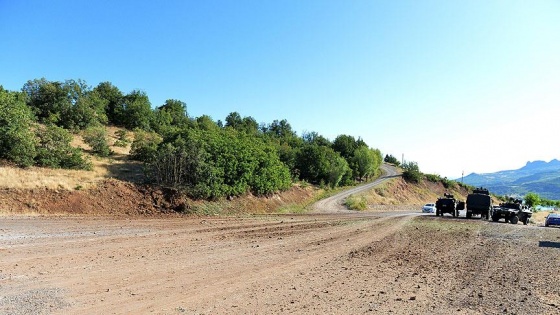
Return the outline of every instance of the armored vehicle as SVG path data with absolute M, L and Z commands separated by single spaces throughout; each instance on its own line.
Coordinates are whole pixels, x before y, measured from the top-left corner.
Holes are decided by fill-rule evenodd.
M 532 215 L 532 212 L 527 206 L 523 205 L 521 200 L 517 199 L 510 198 L 509 202 L 501 203 L 499 207 L 493 207 L 491 217 L 492 221 L 496 222 L 503 218 L 507 224 L 508 221 L 513 224 L 517 224 L 520 220 L 525 225 L 527 225 Z
M 444 213 L 449 213 L 453 215 L 453 217 L 459 217 L 459 210 L 464 210 L 464 202 L 461 202 L 455 199 L 453 195 L 445 193 L 443 197 L 438 198 L 436 202 L 436 216 L 443 216 Z
M 484 188 L 481 187 L 474 189 L 472 193 L 467 196 L 466 205 L 467 212 L 465 217 L 470 218 L 474 215 L 479 215 L 483 218 L 489 218 L 492 207 L 492 201 L 488 190 Z

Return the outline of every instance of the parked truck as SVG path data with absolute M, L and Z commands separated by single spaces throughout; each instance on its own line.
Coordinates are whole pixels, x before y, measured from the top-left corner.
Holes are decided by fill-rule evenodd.
M 454 198 L 452 194 L 445 193 L 443 197 L 438 198 L 436 202 L 436 216 L 443 216 L 444 213 L 449 213 L 453 215 L 453 217 L 459 217 L 459 210 L 463 210 L 465 203 Z
M 480 187 L 473 190 L 473 192 L 468 195 L 466 201 L 466 217 L 470 218 L 474 215 L 480 215 L 481 218 L 489 219 L 492 208 L 492 202 L 491 197 L 488 190 L 484 188 Z
M 529 221 L 532 216 L 532 211 L 527 206 L 522 204 L 522 200 L 510 198 L 509 202 L 502 203 L 497 207 L 493 207 L 491 215 L 492 221 L 496 222 L 500 220 L 500 219 L 504 219 L 506 223 L 509 222 L 513 224 L 517 224 L 520 220 L 526 226 L 529 222 Z

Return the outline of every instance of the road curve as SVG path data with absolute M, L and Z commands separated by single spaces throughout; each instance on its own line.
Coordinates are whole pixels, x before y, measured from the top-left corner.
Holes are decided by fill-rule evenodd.
M 352 210 L 348 210 L 343 204 L 345 199 L 350 195 L 365 191 L 370 189 L 384 182 L 389 179 L 400 175 L 397 169 L 390 165 L 386 164 L 382 164 L 380 168 L 383 172 L 383 175 L 374 181 L 349 189 L 337 194 L 321 200 L 317 202 L 313 205 L 312 213 L 352 213 L 357 211 Z

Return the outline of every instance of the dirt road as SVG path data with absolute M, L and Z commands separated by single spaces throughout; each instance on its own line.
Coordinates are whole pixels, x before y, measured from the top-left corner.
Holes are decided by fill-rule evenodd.
M 381 177 L 373 181 L 347 190 L 338 194 L 321 200 L 315 203 L 313 209 L 315 213 L 349 213 L 354 211 L 347 209 L 343 204 L 344 201 L 348 196 L 369 190 L 385 181 L 398 175 L 398 172 L 396 168 L 386 164 L 382 164 L 381 167 L 383 173 Z
M 461 218 L 427 216 L 414 212 L 354 212 L 340 209 L 341 195 L 328 200 L 314 213 L 303 215 L 272 215 L 233 217 L 186 217 L 139 219 L 121 219 L 97 217 L 38 217 L 10 216 L 0 217 L 0 314 L 336 314 L 560 314 L 560 229 L 507 224 Z
M 538 314 L 557 314 L 560 310 L 560 295 L 558 269 L 560 265 L 560 230 L 444 217 L 402 215 L 395 213 L 383 217 L 373 214 L 300 215 L 227 218 L 117 220 L 109 218 L 64 218 L 0 217 L 0 314 L 286 314 L 358 314 L 362 313 L 431 314 L 493 314 L 497 313 Z

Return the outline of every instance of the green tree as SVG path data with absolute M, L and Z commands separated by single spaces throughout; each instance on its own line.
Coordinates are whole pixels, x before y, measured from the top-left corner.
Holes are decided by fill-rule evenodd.
M 261 129 L 264 133 L 273 137 L 276 138 L 282 139 L 289 143 L 291 139 L 298 137 L 290 125 L 287 120 L 284 119 L 279 121 L 275 120 L 267 126 L 262 126 Z
M 359 179 L 368 178 L 375 175 L 378 169 L 379 165 L 379 160 L 374 150 L 372 150 L 364 146 L 362 146 L 355 149 L 352 159 L 355 170 Z
M 23 93 L 13 92 L 5 90 L 0 85 L 0 158 L 4 158 L 24 167 L 33 165 L 36 154 L 36 138 L 32 131 L 32 119 L 33 115 L 28 106 L 26 106 Z
M 220 128 L 221 128 L 217 123 L 212 120 L 210 116 L 206 115 L 199 116 L 201 117 L 196 118 L 196 123 L 195 125 L 198 129 L 211 131 L 215 131 Z
M 124 110 L 123 125 L 128 129 L 133 129 L 138 128 L 144 130 L 150 130 L 151 123 L 153 119 L 153 112 L 151 108 L 151 104 L 148 97 L 143 91 L 136 90 L 125 96 L 124 101 L 125 106 Z
M 349 168 L 348 164 L 345 159 L 341 157 L 339 153 L 334 151 L 331 147 L 314 144 L 307 144 L 297 153 L 296 162 L 296 167 L 300 174 L 300 178 L 315 184 L 325 183 L 332 187 L 337 187 Z
M 106 104 L 105 109 L 105 115 L 107 118 L 108 123 L 120 126 L 124 126 L 125 110 L 124 96 L 122 92 L 110 82 L 101 82 L 93 89 L 93 93 L 94 91 L 100 99 L 104 100 Z
M 524 200 L 525 198 L 525 204 L 530 207 L 533 207 L 539 205 L 541 201 L 541 199 L 539 195 L 535 193 L 530 192 L 526 194 Z
M 104 126 L 100 126 L 98 127 L 94 127 L 86 129 L 83 136 L 85 142 L 92 148 L 92 152 L 97 155 L 103 157 L 107 157 L 112 153 L 109 147 L 107 139 L 107 132 Z
M 355 151 L 358 147 L 358 141 L 354 137 L 347 135 L 338 135 L 333 142 L 332 147 L 335 151 L 340 153 L 340 155 L 349 161 L 353 156 Z
M 154 159 L 149 163 L 150 177 L 154 181 L 166 186 L 173 186 L 183 189 L 193 198 L 205 198 L 213 199 L 228 196 L 236 196 L 251 192 L 258 195 L 267 194 L 290 187 L 291 183 L 289 170 L 280 161 L 274 147 L 260 139 L 235 130 L 231 128 L 204 130 L 191 128 L 183 130 L 178 136 L 161 145 Z
M 241 131 L 251 135 L 255 135 L 259 133 L 260 132 L 259 125 L 255 119 L 253 117 L 247 116 L 242 119 L 242 126 Z
M 64 82 L 50 82 L 43 78 L 37 80 L 29 81 L 23 86 L 23 91 L 27 96 L 27 103 L 34 112 L 40 122 L 47 123 L 53 123 L 61 127 L 68 129 L 83 129 L 98 124 L 106 124 L 108 120 L 104 110 L 108 103 L 96 93 L 92 91 L 85 81 L 79 80 L 67 80 Z
M 225 127 L 230 127 L 234 129 L 238 129 L 242 127 L 243 121 L 241 115 L 237 112 L 232 112 L 226 117 L 225 122 Z
M 397 166 L 401 165 L 400 164 L 400 161 L 395 157 L 391 155 L 387 154 L 384 159 L 385 162 L 388 163 L 393 164 Z
M 303 141 L 308 144 L 315 144 L 321 146 L 331 147 L 331 144 L 329 140 L 324 137 L 313 131 L 314 132 L 304 132 L 302 136 Z
M 91 163 L 83 157 L 81 150 L 70 145 L 73 136 L 66 130 L 60 127 L 53 125 L 48 125 L 46 126 L 37 128 L 36 131 L 39 140 L 37 148 L 37 152 L 36 161 L 38 165 L 54 168 L 79 169 L 91 169 Z
M 191 125 L 191 121 L 187 115 L 187 111 L 186 104 L 178 100 L 168 99 L 165 104 L 157 108 L 153 115 L 152 125 L 151 128 L 157 132 L 162 135 L 175 132 L 179 129 L 184 128 Z
M 159 144 L 162 143 L 163 139 L 160 135 L 154 132 L 147 131 L 140 129 L 134 129 L 134 139 L 132 143 L 130 152 L 131 158 L 137 160 L 147 162 L 151 161 L 157 154 Z
M 409 182 L 419 183 L 422 179 L 422 174 L 420 171 L 418 164 L 415 162 L 407 162 L 402 165 L 404 166 L 403 167 L 404 171 L 402 175 L 405 180 Z

